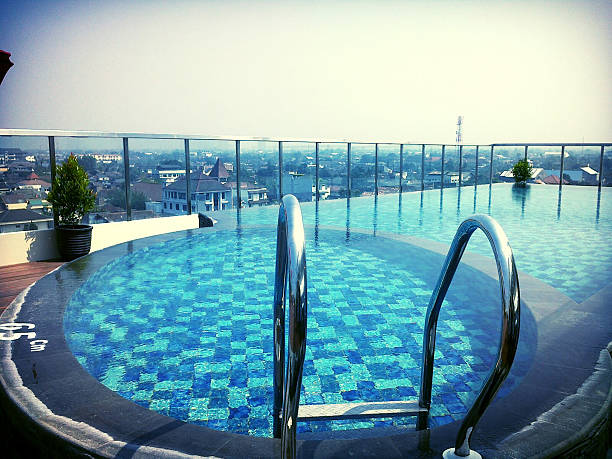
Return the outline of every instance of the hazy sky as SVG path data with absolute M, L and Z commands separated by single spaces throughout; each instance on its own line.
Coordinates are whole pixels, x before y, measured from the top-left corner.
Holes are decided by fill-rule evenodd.
M 230 1 L 170 2 L 140 1 L 16 2 L 0 1 L 0 48 L 11 52 L 14 65 L 0 87 L 0 127 L 253 136 L 410 141 L 454 142 L 456 115 L 463 114 L 465 143 L 516 141 L 612 141 L 612 2 L 584 1 L 451 1 L 410 1 L 242 2 Z

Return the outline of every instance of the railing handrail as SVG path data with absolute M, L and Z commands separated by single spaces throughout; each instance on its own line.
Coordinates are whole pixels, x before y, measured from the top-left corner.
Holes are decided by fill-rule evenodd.
M 274 382 L 273 437 L 281 439 L 282 457 L 296 457 L 296 436 L 299 402 L 306 343 L 307 319 L 307 284 L 305 238 L 301 212 L 298 200 L 292 195 L 286 195 L 281 200 L 278 219 L 274 303 Z M 286 374 L 284 374 L 285 346 L 285 296 L 287 282 L 289 286 L 289 313 L 290 317 L 288 358 Z
M 84 131 L 76 130 L 57 130 L 49 129 L 45 130 L 6 128 L 0 128 L 0 136 L 47 137 L 105 138 L 156 139 L 198 140 L 205 141 L 248 141 L 302 143 L 337 144 L 358 144 L 377 145 L 442 146 L 457 147 L 462 145 L 466 147 L 485 146 L 532 146 L 536 147 L 541 146 L 612 146 L 612 142 L 601 142 L 575 143 L 569 142 L 561 143 L 557 142 L 519 143 L 486 143 L 488 142 L 469 144 L 463 143 L 425 142 L 390 140 L 379 141 L 370 139 L 331 139 L 291 137 L 277 137 L 230 135 L 187 134 L 128 132 Z
M 474 215 L 461 223 L 455 235 L 429 303 L 425 321 L 422 374 L 419 401 L 420 406 L 429 410 L 431 403 L 432 382 L 437 321 L 441 306 L 469 239 L 476 229 L 480 228 L 488 238 L 495 256 L 501 291 L 502 318 L 501 335 L 497 360 L 478 396 L 461 424 L 455 444 L 455 454 L 466 457 L 470 452 L 469 442 L 474 428 L 509 373 L 517 349 L 520 327 L 520 293 L 518 277 L 513 255 L 507 236 L 499 224 L 492 218 L 486 215 Z

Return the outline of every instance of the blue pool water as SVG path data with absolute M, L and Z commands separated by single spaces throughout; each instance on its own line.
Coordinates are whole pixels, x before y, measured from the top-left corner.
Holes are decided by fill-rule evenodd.
M 399 194 L 381 195 L 376 200 L 372 197 L 351 199 L 347 207 L 347 199 L 322 202 L 317 208 L 314 203 L 301 204 L 305 224 L 315 224 L 366 229 L 374 233 L 382 231 L 423 238 L 449 244 L 459 224 L 466 218 L 475 213 L 489 214 L 499 222 L 507 234 L 513 249 L 518 268 L 558 289 L 576 301 L 581 302 L 612 281 L 612 188 L 602 188 L 600 195 L 596 187 L 564 186 L 560 195 L 556 186 L 532 185 L 525 189 L 516 188 L 509 184 L 497 184 L 492 187 L 480 185 L 475 192 L 474 187 L 456 188 Z M 247 209 L 241 213 L 241 224 L 246 225 L 259 223 L 276 224 L 277 208 L 262 207 Z M 488 243 L 481 232 L 475 232 L 468 249 L 489 256 L 493 256 Z M 218 213 L 220 219 L 235 218 L 233 211 Z
M 115 260 L 92 275 L 72 297 L 65 311 L 64 328 L 68 344 L 80 363 L 106 386 L 142 406 L 188 422 L 244 434 L 271 436 L 272 382 L 272 314 L 276 228 L 250 228 L 244 224 L 240 228 L 214 232 L 203 230 L 194 235 L 151 246 Z M 301 404 L 415 399 L 419 388 L 425 310 L 441 265 L 441 257 L 405 243 L 353 232 L 311 228 L 307 232 L 308 294 L 308 335 Z M 449 292 L 439 320 L 431 416 L 433 426 L 463 418 L 494 361 L 500 332 L 499 289 L 497 282 L 463 266 Z M 528 370 L 535 345 L 535 323 L 528 309 L 521 316 L 521 338 L 515 365 L 499 396 L 511 390 Z M 354 421 L 298 423 L 299 433 L 383 426 L 405 426 L 414 422 L 413 418 Z M 262 212 L 253 212 L 253 222 L 261 223 Z M 388 213 L 378 207 L 381 221 Z

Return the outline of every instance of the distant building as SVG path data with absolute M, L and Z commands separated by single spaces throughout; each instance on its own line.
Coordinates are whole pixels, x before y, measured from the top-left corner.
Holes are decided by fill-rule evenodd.
M 208 174 L 208 178 L 209 177 L 216 180 L 221 183 L 226 183 L 229 177 L 229 174 L 225 166 L 218 157 L 215 164 Z
M 33 172 L 31 172 L 26 179 L 21 181 L 16 184 L 18 188 L 23 189 L 32 189 L 38 191 L 49 191 L 51 187 L 50 183 L 40 179 L 38 175 Z
M 163 186 L 162 184 L 154 183 L 136 182 L 131 185 L 134 191 L 141 193 L 145 195 L 149 201 L 162 201 L 162 192 Z
M 441 171 L 430 171 L 424 178 L 424 185 L 431 187 L 439 186 L 441 182 Z M 444 182 L 445 186 L 450 185 L 454 185 L 458 184 L 459 180 L 459 174 L 456 172 L 445 172 L 444 176 Z
M 115 153 L 85 153 L 87 154 L 82 154 L 76 155 L 80 157 L 87 156 L 93 157 L 97 161 L 105 164 L 109 164 L 115 162 L 122 161 L 122 155 Z
M 11 162 L 20 161 L 25 161 L 27 153 L 18 148 L 0 148 L 0 163 L 6 164 Z
M 48 229 L 53 227 L 53 218 L 50 216 L 45 216 L 31 210 L 25 209 L 16 209 L 14 210 L 6 210 L 0 213 L 0 233 L 16 232 L 21 231 Z
M 596 185 L 598 184 L 599 175 L 597 171 L 591 168 L 589 164 L 587 166 L 578 168 L 580 170 L 564 170 L 563 174 L 566 181 L 568 180 L 575 184 Z M 544 170 L 544 177 L 554 175 L 558 177 L 559 171 L 558 169 L 554 170 Z
M 588 185 L 597 185 L 599 181 L 599 173 L 595 170 L 590 167 L 590 165 L 585 166 L 587 167 L 582 167 L 580 168 L 582 172 L 582 182 Z
M 292 194 L 301 202 L 308 202 L 312 201 L 313 178 L 309 175 L 299 174 L 295 172 L 289 172 L 283 175 L 283 194 Z
M 532 182 L 536 180 L 540 180 L 544 177 L 548 175 L 544 169 L 540 168 L 532 168 L 532 172 L 531 179 L 527 182 Z M 511 170 L 506 170 L 501 173 L 499 177 L 500 181 L 505 182 L 515 182 L 514 176 Z
M 200 172 L 190 174 L 191 194 L 191 212 L 196 213 L 223 210 L 231 208 L 231 189 L 224 184 Z M 186 187 L 186 177 L 182 177 L 163 188 L 162 199 L 162 214 L 180 215 L 188 213 Z
M 558 175 L 550 175 L 548 176 L 543 178 L 542 181 L 545 184 L 553 185 L 557 185 L 560 183 L 560 179 Z M 569 180 L 563 179 L 563 184 L 569 184 Z
M 171 160 L 164 163 L 165 164 L 158 165 L 153 173 L 154 178 L 158 179 L 166 184 L 169 184 L 174 182 L 178 179 L 185 176 L 185 168 L 180 162 L 175 160 Z
M 240 187 L 241 191 L 241 199 L 243 207 L 257 207 L 267 205 L 269 201 L 266 187 L 243 182 Z M 235 207 L 237 204 L 237 189 L 236 182 L 227 182 L 225 185 L 231 188 L 231 195 L 232 203 Z

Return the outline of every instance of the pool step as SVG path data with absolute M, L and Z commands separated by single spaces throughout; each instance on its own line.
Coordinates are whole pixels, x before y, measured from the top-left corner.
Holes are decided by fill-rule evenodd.
M 419 407 L 418 401 L 391 401 L 356 403 L 332 404 L 306 405 L 300 405 L 298 412 L 298 420 L 321 420 L 344 419 L 356 419 L 365 418 L 388 417 L 414 416 L 420 413 L 427 413 L 427 409 Z

